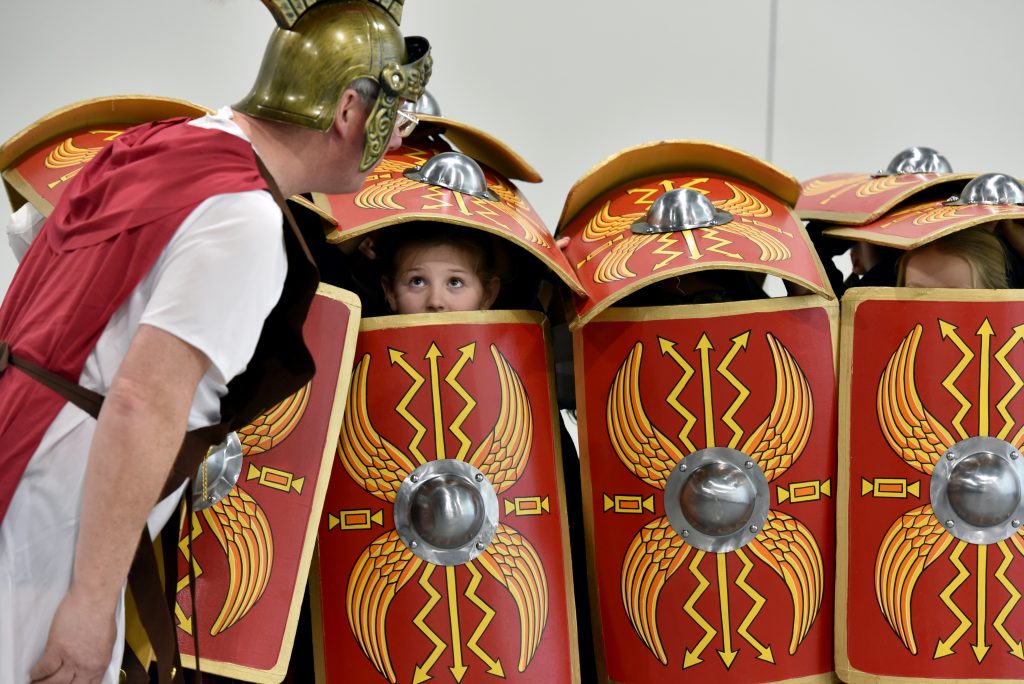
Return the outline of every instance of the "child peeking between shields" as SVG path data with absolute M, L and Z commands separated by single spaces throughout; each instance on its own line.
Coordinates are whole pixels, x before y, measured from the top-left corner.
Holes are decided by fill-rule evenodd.
M 492 306 L 500 291 L 501 281 L 497 264 L 501 250 L 492 236 L 478 231 L 439 224 L 417 222 L 402 226 L 400 232 L 393 229 L 380 236 L 375 246 L 382 270 L 381 283 L 388 306 L 393 313 L 402 314 L 484 310 Z

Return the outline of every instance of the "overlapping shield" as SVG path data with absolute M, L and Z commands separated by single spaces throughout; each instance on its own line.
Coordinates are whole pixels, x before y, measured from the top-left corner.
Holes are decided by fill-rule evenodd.
M 176 582 L 177 604 L 175 609 L 178 640 L 184 666 L 195 668 L 195 643 L 198 639 L 201 671 L 257 682 L 279 682 L 285 677 L 342 419 L 359 320 L 359 300 L 347 291 L 321 283 L 304 325 L 304 335 L 317 367 L 317 374 L 305 387 L 267 411 L 239 433 L 243 453 L 242 468 L 236 485 L 221 501 L 194 513 L 180 535 Z M 209 486 L 200 475 L 198 487 Z M 191 560 L 193 585 L 187 565 Z
M 398 316 L 363 321 L 345 417 L 319 535 L 319 559 L 314 601 L 319 682 L 415 682 L 578 681 L 572 590 L 546 333 L 542 315 L 524 312 L 471 312 Z
M 763 682 L 832 678 L 833 491 L 835 486 L 834 355 L 836 305 L 814 296 L 759 302 L 609 310 L 575 332 L 577 391 L 590 560 L 605 673 L 611 682 L 658 682 L 695 677 L 708 681 Z
M 1024 402 L 1020 369 L 1024 359 L 1024 298 L 1012 291 L 908 291 L 865 288 L 844 297 L 840 401 L 840 475 L 849 484 L 840 495 L 837 606 L 837 670 L 847 682 L 1019 680 L 1024 669 L 1024 616 L 1019 605 L 1024 576 L 1023 506 L 1024 477 L 1019 450 L 1024 444 Z

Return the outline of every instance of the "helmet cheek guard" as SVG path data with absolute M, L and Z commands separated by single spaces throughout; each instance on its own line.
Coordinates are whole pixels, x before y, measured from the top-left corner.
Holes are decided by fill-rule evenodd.
M 405 39 L 408 64 L 391 63 L 385 66 L 376 80 L 379 86 L 378 95 L 367 117 L 364 130 L 364 147 L 359 169 L 362 173 L 372 169 L 384 155 L 395 125 L 399 105 L 402 100 L 415 101 L 421 96 L 430 77 L 432 68 L 432 59 L 427 41 L 419 37 Z

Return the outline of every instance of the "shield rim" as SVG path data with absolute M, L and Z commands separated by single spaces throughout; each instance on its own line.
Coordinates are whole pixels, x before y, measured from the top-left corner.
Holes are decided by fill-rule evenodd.
M 900 677 L 869 673 L 855 668 L 851 665 L 847 648 L 848 626 L 848 595 L 849 585 L 848 558 L 849 533 L 848 524 L 851 495 L 850 472 L 850 414 L 852 374 L 840 373 L 838 377 L 837 399 L 838 417 L 838 453 L 837 478 L 847 486 L 836 487 L 836 549 L 834 603 L 834 649 L 835 671 L 842 681 L 852 684 L 874 684 L 878 682 L 892 682 L 900 684 L 951 684 L 968 680 L 977 684 L 1004 682 L 1009 680 L 983 679 L 960 680 L 956 679 Z M 851 368 L 854 342 L 854 320 L 860 305 L 866 302 L 889 301 L 944 301 L 965 302 L 1024 301 L 1018 290 L 996 290 L 917 288 L 862 287 L 853 289 L 841 299 L 839 368 Z
M 310 576 L 319 527 L 335 448 L 340 434 L 355 355 L 356 340 L 360 318 L 361 302 L 353 292 L 324 283 L 320 283 L 315 294 L 346 305 L 351 313 L 343 337 L 344 345 L 330 418 L 328 422 L 326 440 L 320 464 L 320 473 L 312 500 L 313 506 L 305 530 L 305 539 L 301 550 L 296 583 L 293 590 L 281 648 L 277 662 L 271 669 L 261 670 L 201 656 L 203 672 L 264 684 L 275 684 L 285 677 L 292 654 L 301 606 L 308 581 L 300 581 Z M 182 666 L 194 671 L 197 659 L 191 655 L 181 654 Z

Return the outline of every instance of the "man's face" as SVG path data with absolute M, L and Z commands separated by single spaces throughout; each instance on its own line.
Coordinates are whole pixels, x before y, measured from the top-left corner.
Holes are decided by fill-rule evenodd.
M 325 190 L 332 193 L 353 193 L 360 189 L 372 168 L 360 172 L 359 167 L 366 142 L 365 128 L 375 101 L 360 97 L 355 91 L 347 91 L 356 95 L 353 111 L 345 112 L 339 110 L 338 116 L 345 115 L 349 117 L 348 125 L 341 127 L 339 133 L 342 138 L 339 148 L 339 158 L 335 163 L 335 181 L 331 190 Z M 397 122 L 387 143 L 386 153 L 396 149 L 403 143 Z

